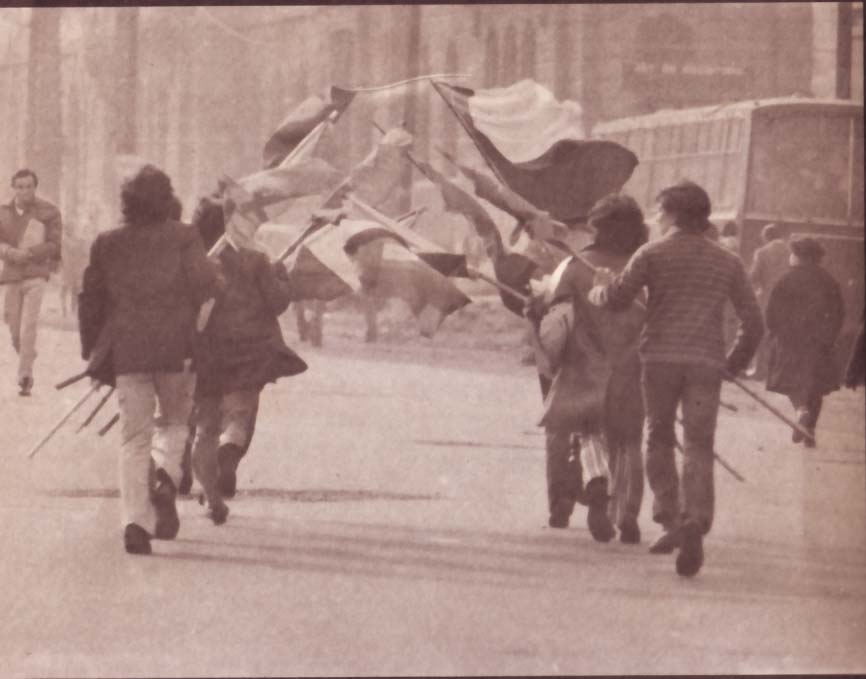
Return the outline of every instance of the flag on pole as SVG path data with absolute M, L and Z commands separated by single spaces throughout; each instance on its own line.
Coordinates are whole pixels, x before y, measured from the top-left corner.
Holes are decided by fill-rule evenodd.
M 429 163 L 416 159 L 416 164 L 422 173 L 440 189 L 446 210 L 463 215 L 470 223 L 483 243 L 486 254 L 493 262 L 504 254 L 504 246 L 498 228 L 492 218 L 476 199 L 455 183 L 437 171 Z
M 471 181 L 476 195 L 515 218 L 518 222 L 510 238 L 513 243 L 520 235 L 520 230 L 527 230 L 530 237 L 547 240 L 565 237 L 568 227 L 564 224 L 552 218 L 547 212 L 540 210 L 499 180 L 459 162 L 450 154 L 439 148 L 440 153 Z
M 431 337 L 447 315 L 469 303 L 470 299 L 448 279 L 408 249 L 406 241 L 398 234 L 374 221 L 343 218 L 338 224 L 329 224 L 306 239 L 303 244 L 286 262 L 290 283 L 300 298 L 330 300 L 351 292 L 363 292 L 381 297 L 403 299 L 419 321 L 421 335 Z
M 316 96 L 308 98 L 292 111 L 271 135 L 263 147 L 263 164 L 266 169 L 277 167 L 303 142 L 318 128 L 319 135 L 326 126 L 325 121 L 329 120 L 333 123 L 346 109 L 355 97 L 354 91 L 332 86 L 326 99 Z M 316 139 L 313 139 L 312 147 Z
M 620 190 L 631 175 L 639 160 L 631 151 L 614 142 L 585 139 L 579 106 L 571 101 L 559 102 L 546 88 L 531 80 L 523 80 L 508 87 L 483 90 L 474 90 L 434 81 L 434 87 L 455 115 L 495 174 L 510 188 L 537 208 L 548 213 L 555 219 L 568 224 L 585 220 L 592 205 L 603 196 Z
M 294 201 L 305 196 L 321 194 L 334 189 L 343 177 L 340 173 L 321 159 L 309 158 L 300 160 L 288 167 L 279 167 L 254 173 L 238 180 L 225 179 L 224 210 L 227 236 L 235 246 L 250 247 L 256 232 L 261 224 L 274 218 L 285 211 Z

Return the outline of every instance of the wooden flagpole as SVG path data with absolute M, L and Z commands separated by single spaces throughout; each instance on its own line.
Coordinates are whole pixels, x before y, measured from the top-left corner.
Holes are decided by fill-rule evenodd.
M 348 199 L 360 209 L 372 218 L 395 232 L 395 223 L 391 218 L 365 203 L 359 199 L 353 194 L 349 194 Z M 524 304 L 529 302 L 530 298 L 519 291 L 475 269 L 467 267 L 467 271 L 474 277 L 478 278 L 487 282 L 522 301 Z M 450 254 L 443 249 L 439 249 L 443 254 Z
M 27 454 L 27 459 L 32 459 L 35 455 L 54 435 L 60 428 L 74 413 L 78 411 L 81 407 L 92 395 L 98 391 L 101 386 L 98 384 L 93 386 L 64 414 L 63 414 L 51 429 L 38 443 L 33 446 Z

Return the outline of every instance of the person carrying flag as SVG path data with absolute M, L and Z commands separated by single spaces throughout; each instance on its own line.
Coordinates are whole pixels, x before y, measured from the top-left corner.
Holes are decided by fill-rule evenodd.
M 612 193 L 595 203 L 588 216 L 588 224 L 595 232 L 594 240 L 581 251 L 581 257 L 565 257 L 550 277 L 545 295 L 531 301 L 526 314 L 535 324 L 541 355 L 537 365 L 552 379 L 544 395 L 544 413 L 541 421 L 546 433 L 548 495 L 551 527 L 566 528 L 576 501 L 588 505 L 587 525 L 595 541 L 607 542 L 615 535 L 612 520 L 619 528 L 621 542 L 634 544 L 640 541 L 638 520 L 644 484 L 641 451 L 643 410 L 639 389 L 640 369 L 637 354 L 637 338 L 643 323 L 643 311 L 635 306 L 630 314 L 617 315 L 587 304 L 586 296 L 593 282 L 593 265 L 622 269 L 631 254 L 647 240 L 648 234 L 641 210 L 630 196 Z M 609 507 L 610 491 L 614 501 Z
M 284 343 L 277 318 L 295 299 L 288 284 L 285 267 L 280 263 L 272 265 L 263 253 L 251 249 L 228 246 L 219 255 L 221 287 L 206 325 L 198 337 L 195 356 L 198 376 L 195 399 L 195 437 L 192 449 L 192 465 L 208 503 L 210 516 L 216 526 L 225 523 L 229 510 L 223 499 L 235 496 L 238 465 L 250 445 L 258 409 L 260 394 L 265 385 L 281 377 L 299 374 L 307 369 L 307 364 Z M 211 198 L 200 200 L 192 221 L 205 247 L 210 251 L 225 231 L 225 222 L 222 203 Z
M 87 372 L 95 381 L 116 385 L 123 440 L 120 457 L 120 487 L 123 509 L 124 545 L 128 554 L 151 554 L 151 538 L 174 540 L 180 525 L 175 499 L 181 476 L 181 463 L 195 381 L 192 365 L 196 313 L 203 302 L 216 293 L 217 277 L 195 232 L 170 218 L 175 202 L 170 178 L 157 168 L 147 164 L 123 184 L 121 191 L 122 227 L 99 234 L 92 246 L 78 307 L 82 357 L 89 362 Z
M 638 347 L 642 363 L 642 388 L 647 421 L 646 472 L 654 496 L 653 519 L 664 526 L 666 532 L 649 550 L 654 553 L 669 553 L 679 548 L 676 564 L 677 574 L 693 577 L 703 565 L 703 536 L 709 532 L 714 512 L 713 450 L 722 379 L 732 377 L 748 365 L 763 334 L 763 318 L 740 257 L 705 237 L 711 211 L 710 198 L 700 186 L 687 180 L 662 190 L 657 198 L 664 237 L 641 246 L 618 275 L 608 268 L 598 268 L 589 298 L 592 304 L 615 311 L 627 311 L 644 288 L 648 289 L 646 320 Z M 741 323 L 732 349 L 725 355 L 723 327 L 724 306 L 730 299 Z M 680 404 L 682 408 L 685 456 L 682 477 L 682 495 L 674 456 L 676 415 Z

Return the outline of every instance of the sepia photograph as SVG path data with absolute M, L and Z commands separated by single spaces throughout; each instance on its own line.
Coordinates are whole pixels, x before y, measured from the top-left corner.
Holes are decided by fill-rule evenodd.
M 50 677 L 493 676 L 865 674 L 866 662 L 866 348 L 864 344 L 864 55 L 862 2 L 410 3 L 397 4 L 9 5 L 0 6 L 0 396 L 0 676 L 18 679 Z

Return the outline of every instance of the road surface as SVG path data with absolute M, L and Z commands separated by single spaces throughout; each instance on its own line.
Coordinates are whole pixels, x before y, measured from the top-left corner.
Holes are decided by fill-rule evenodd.
M 194 497 L 180 501 L 181 531 L 175 542 L 154 542 L 154 555 L 136 558 L 123 552 L 116 475 L 117 429 L 101 440 L 93 431 L 116 409 L 113 403 L 81 434 L 76 418 L 31 461 L 24 454 L 87 387 L 83 382 L 58 393 L 50 386 L 80 368 L 76 333 L 46 326 L 42 335 L 33 397 L 17 397 L 11 347 L 0 347 L 0 460 L 0 667 L 4 676 L 398 675 L 863 672 L 866 668 L 866 502 L 863 392 L 837 392 L 827 400 L 815 451 L 791 444 L 789 432 L 729 384 L 723 394 L 740 412 L 721 412 L 716 449 L 747 478 L 742 484 L 717 467 L 717 519 L 705 545 L 706 565 L 694 580 L 676 576 L 672 556 L 650 556 L 645 547 L 659 532 L 648 518 L 651 495 L 647 490 L 641 520 L 644 539 L 640 546 L 593 543 L 579 507 L 567 531 L 546 528 L 543 437 L 535 424 L 540 408 L 536 375 L 513 354 L 413 346 L 391 347 L 338 339 L 317 350 L 298 347 L 311 366 L 306 374 L 266 388 L 254 445 L 239 469 L 239 488 L 227 525 L 214 527 Z M 787 411 L 783 398 L 768 397 Z

